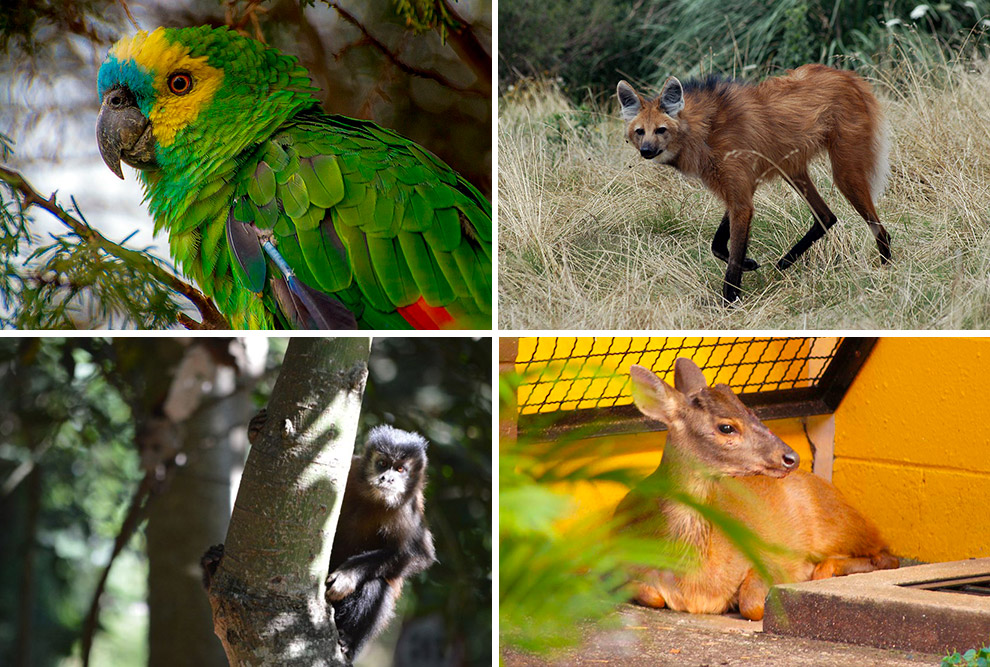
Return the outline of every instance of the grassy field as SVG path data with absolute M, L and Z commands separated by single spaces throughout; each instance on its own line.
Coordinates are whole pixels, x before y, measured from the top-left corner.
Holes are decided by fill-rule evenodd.
M 645 161 L 626 142 L 614 99 L 605 109 L 577 109 L 551 85 L 534 85 L 513 91 L 500 99 L 498 131 L 499 323 L 502 329 L 949 329 L 990 328 L 990 62 L 944 63 L 921 71 L 905 68 L 880 74 L 860 72 L 872 80 L 891 126 L 891 179 L 877 210 L 892 239 L 893 264 L 881 267 L 869 228 L 832 184 L 827 157 L 815 162 L 811 177 L 840 221 L 790 269 L 781 273 L 774 263 L 806 232 L 813 218 L 805 202 L 780 180 L 758 189 L 748 254 L 762 264 L 757 271 L 744 273 L 742 303 L 723 307 L 720 294 L 725 265 L 711 255 L 709 246 L 724 209 L 700 182 Z

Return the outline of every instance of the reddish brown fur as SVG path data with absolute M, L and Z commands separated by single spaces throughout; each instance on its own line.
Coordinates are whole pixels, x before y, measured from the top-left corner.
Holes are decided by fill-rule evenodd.
M 627 529 L 689 544 L 696 550 L 701 562 L 681 576 L 665 570 L 639 570 L 634 598 L 641 604 L 697 613 L 721 613 L 737 607 L 745 618 L 760 620 L 769 584 L 801 581 L 899 566 L 874 525 L 848 503 L 830 483 L 810 473 L 793 469 L 798 459 L 792 450 L 775 436 L 736 398 L 728 402 L 724 386 L 708 387 L 700 370 L 688 360 L 679 359 L 675 367 L 676 389 L 671 388 L 644 369 L 633 367 L 633 395 L 641 412 L 668 425 L 669 433 L 661 465 L 645 484 L 627 494 L 616 513 L 626 521 Z M 661 479 L 741 521 L 766 543 L 784 546 L 786 553 L 769 551 L 761 554 L 772 575 L 772 582 L 764 582 L 732 541 L 693 510 L 650 493 L 649 481 Z M 733 434 L 720 435 L 718 425 L 732 423 Z M 748 476 L 727 477 L 727 471 Z
M 681 83 L 669 79 L 660 98 L 645 100 L 623 82 L 618 85 L 624 118 L 630 119 L 627 131 L 628 140 L 638 149 L 655 140 L 663 150 L 655 158 L 690 176 L 698 177 L 725 203 L 730 233 L 724 296 L 732 302 L 738 294 L 753 208 L 753 194 L 759 183 L 783 175 L 808 202 L 820 224 L 828 228 L 836 219 L 813 186 L 807 171 L 809 161 L 823 151 L 829 154 L 835 184 L 872 229 L 883 261 L 889 259 L 889 236 L 880 223 L 874 204 L 881 192 L 886 173 L 886 142 L 881 110 L 867 83 L 854 73 L 817 65 L 806 65 L 756 85 L 724 81 L 714 84 L 683 86 L 683 109 L 668 116 L 665 101 L 669 85 L 675 95 Z M 781 260 L 779 268 L 787 268 L 822 232 L 814 229 Z

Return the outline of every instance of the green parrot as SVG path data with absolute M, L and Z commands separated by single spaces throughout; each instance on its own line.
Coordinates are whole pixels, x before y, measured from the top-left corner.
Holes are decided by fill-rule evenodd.
M 139 170 L 156 232 L 167 229 L 172 257 L 237 328 L 492 329 L 491 205 L 480 192 L 429 151 L 372 122 L 323 113 L 307 71 L 292 57 L 224 28 L 197 27 L 182 29 L 160 28 L 117 41 L 99 70 L 98 91 L 102 104 L 97 125 L 98 145 L 106 165 L 122 179 L 121 161 Z

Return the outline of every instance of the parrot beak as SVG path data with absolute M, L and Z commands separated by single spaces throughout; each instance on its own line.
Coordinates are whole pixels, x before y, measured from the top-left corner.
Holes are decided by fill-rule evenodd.
M 129 89 L 123 86 L 114 86 L 105 92 L 97 123 L 97 141 L 104 162 L 119 178 L 124 179 L 120 163 L 122 161 L 137 169 L 150 169 L 158 167 L 155 156 L 155 140 L 151 124 L 138 108 L 134 95 Z

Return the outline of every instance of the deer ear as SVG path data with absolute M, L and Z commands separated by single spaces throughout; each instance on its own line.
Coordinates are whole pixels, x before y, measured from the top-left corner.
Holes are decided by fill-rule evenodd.
M 649 417 L 663 422 L 669 426 L 676 417 L 678 409 L 684 400 L 681 393 L 664 382 L 655 374 L 644 367 L 636 365 L 630 367 L 631 391 L 635 403 L 640 412 Z
M 708 383 L 704 375 L 698 366 L 691 360 L 687 358 L 678 358 L 675 362 L 675 385 L 676 389 L 686 395 L 695 393 L 701 389 L 708 387 Z

